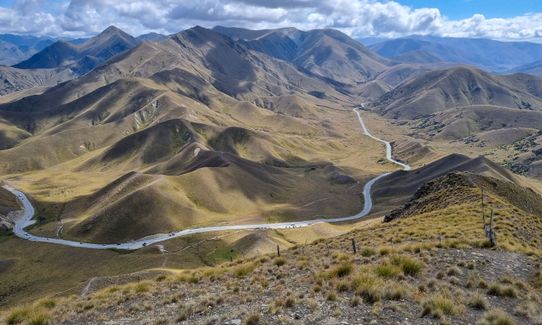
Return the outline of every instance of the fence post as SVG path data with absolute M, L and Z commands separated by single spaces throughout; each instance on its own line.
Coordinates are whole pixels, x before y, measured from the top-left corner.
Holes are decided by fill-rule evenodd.
M 280 257 L 280 248 L 278 244 L 277 247 L 277 256 Z
M 493 228 L 493 218 L 494 216 L 493 209 L 491 209 L 490 224 L 490 235 L 489 239 L 492 247 L 496 245 L 496 235 Z
M 481 198 L 482 210 L 483 222 L 484 226 L 486 224 L 485 217 L 485 208 L 484 191 L 482 187 L 481 192 Z
M 354 238 L 350 239 L 352 240 L 352 247 L 353 253 L 354 255 L 358 252 L 357 251 L 355 240 Z

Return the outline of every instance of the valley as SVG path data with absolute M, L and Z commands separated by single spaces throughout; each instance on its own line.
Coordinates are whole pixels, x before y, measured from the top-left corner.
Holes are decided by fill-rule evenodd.
M 542 79 L 523 66 L 538 56 L 539 45 L 476 39 L 410 37 L 366 46 L 338 30 L 282 28 L 254 30 L 232 27 L 192 27 L 170 35 L 150 34 L 135 37 L 112 25 L 89 39 L 55 41 L 0 73 L 5 80 L 0 103 L 0 319 L 10 324 L 145 323 L 223 324 L 380 323 L 474 323 L 499 318 L 510 320 L 507 324 L 538 324 L 541 300 L 542 171 Z M 486 47 L 511 54 L 499 61 L 470 56 L 463 46 L 483 52 Z M 498 242 L 487 241 L 484 227 L 489 216 Z

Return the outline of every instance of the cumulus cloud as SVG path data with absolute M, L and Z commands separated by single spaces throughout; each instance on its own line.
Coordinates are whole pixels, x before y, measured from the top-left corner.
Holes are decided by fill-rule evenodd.
M 85 36 L 94 34 L 113 24 L 135 35 L 147 32 L 174 33 L 194 25 L 210 27 L 222 25 L 252 28 L 272 28 L 292 26 L 302 29 L 327 28 L 337 28 L 354 37 L 373 36 L 395 37 L 413 34 L 471 37 L 485 37 L 503 39 L 533 39 L 542 37 L 542 13 L 529 13 L 522 16 L 507 18 L 487 18 L 480 14 L 461 20 L 451 20 L 446 17 L 436 8 L 413 8 L 400 4 L 400 0 L 208 0 L 74 0 L 57 1 L 36 0 L 16 0 L 11 7 L 0 7 L 0 32 L 35 33 L 57 36 Z

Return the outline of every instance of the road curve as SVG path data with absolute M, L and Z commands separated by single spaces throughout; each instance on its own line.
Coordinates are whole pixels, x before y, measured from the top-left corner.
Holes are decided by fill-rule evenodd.
M 25 230 L 28 226 L 33 225 L 36 221 L 32 219 L 35 211 L 34 208 L 24 193 L 8 185 L 2 187 L 15 195 L 23 206 L 23 211 L 16 221 L 13 231 L 16 236 L 29 241 L 48 243 L 80 248 L 95 249 L 109 249 L 136 250 L 147 246 L 174 238 L 200 233 L 237 230 L 274 229 L 280 229 L 306 227 L 319 223 L 335 223 L 359 219 L 369 214 L 373 205 L 371 194 L 372 186 L 380 179 L 390 174 L 389 172 L 375 177 L 368 181 L 364 186 L 363 192 L 364 202 L 364 206 L 363 210 L 352 216 L 332 218 L 319 218 L 311 220 L 291 222 L 219 226 L 215 226 L 187 229 L 166 234 L 156 234 L 128 242 L 112 244 L 99 244 L 74 241 L 57 238 L 52 238 L 33 235 Z M 400 166 L 405 170 L 411 170 L 411 167 L 392 158 L 392 148 L 390 143 L 374 136 L 369 132 L 358 110 L 354 109 L 354 112 L 359 120 L 360 126 L 364 134 L 377 141 L 384 143 L 386 147 L 386 158 L 391 162 Z

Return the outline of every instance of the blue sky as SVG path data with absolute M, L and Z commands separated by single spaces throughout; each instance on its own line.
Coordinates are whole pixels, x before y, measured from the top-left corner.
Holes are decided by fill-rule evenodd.
M 439 8 L 442 14 L 452 19 L 462 19 L 467 18 L 475 14 L 482 14 L 487 18 L 508 18 L 525 14 L 531 12 L 542 12 L 542 0 L 454 0 L 399 0 L 398 2 L 415 8 L 434 7 Z
M 331 28 L 338 29 L 354 37 L 398 37 L 414 34 L 459 37 L 472 37 L 508 40 L 542 40 L 542 0 L 349 0 L 0 0 L 0 33 L 32 34 L 59 37 L 83 37 L 95 34 L 112 24 L 134 35 L 152 32 L 169 34 L 197 25 L 208 27 L 219 25 L 242 27 L 253 29 L 289 27 L 296 27 L 300 29 Z

